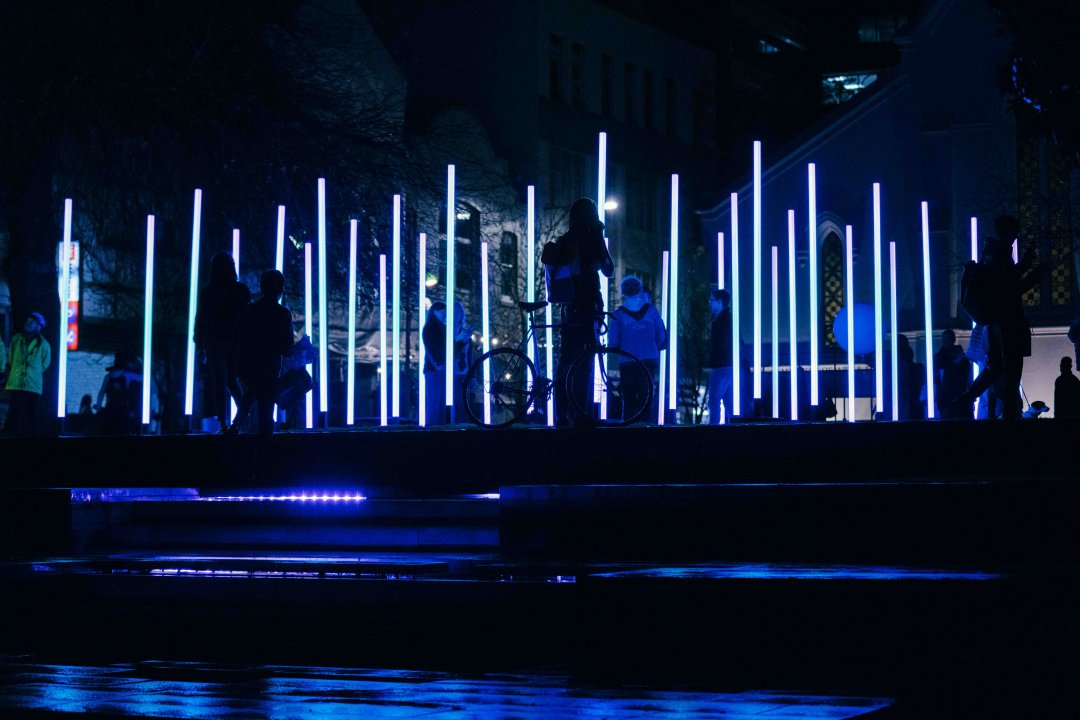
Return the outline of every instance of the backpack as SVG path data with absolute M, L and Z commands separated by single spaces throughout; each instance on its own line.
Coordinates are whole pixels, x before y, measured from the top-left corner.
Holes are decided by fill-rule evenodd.
M 986 269 L 974 261 L 969 261 L 964 264 L 960 285 L 960 305 L 976 324 L 985 325 L 993 320 L 991 312 L 991 289 L 988 282 Z
M 570 248 L 571 256 L 565 264 L 544 264 L 545 284 L 548 302 L 555 304 L 572 304 L 577 300 L 578 286 L 582 275 L 579 251 L 576 244 Z

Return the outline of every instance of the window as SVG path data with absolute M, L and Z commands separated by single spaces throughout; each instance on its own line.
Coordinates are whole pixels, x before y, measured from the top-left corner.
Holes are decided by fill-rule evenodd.
M 455 283 L 457 288 L 463 290 L 472 290 L 478 286 L 477 280 L 480 272 L 480 213 L 476 208 L 467 203 L 460 202 L 457 206 L 457 215 L 455 223 Z M 446 214 L 444 206 L 439 213 L 439 232 L 446 233 Z M 446 280 L 445 263 L 439 265 L 439 284 L 445 287 Z
M 636 95 L 635 91 L 636 87 L 636 69 L 634 65 L 630 63 L 626 63 L 624 69 L 624 120 L 628 123 L 634 123 L 636 118 Z
M 627 168 L 626 173 L 626 207 L 625 216 L 627 226 L 637 230 L 654 231 L 656 227 L 656 207 L 655 184 L 650 175 L 642 171 Z
M 676 85 L 674 79 L 668 77 L 665 81 L 665 130 L 666 136 L 670 139 L 675 139 L 677 135 L 676 120 Z
M 654 79 L 651 70 L 645 70 L 643 74 L 643 80 L 644 84 L 643 91 L 643 110 L 644 126 L 646 130 L 654 130 Z
M 518 239 L 516 234 L 503 231 L 499 252 L 499 260 L 501 275 L 501 296 L 510 299 L 516 299 L 519 293 L 518 258 Z
M 603 54 L 601 60 L 601 114 L 609 117 L 612 113 L 612 88 L 613 58 L 607 54 Z
M 824 104 L 839 104 L 850 99 L 877 80 L 877 75 L 872 73 L 864 73 L 860 74 L 834 75 L 822 77 L 822 92 Z
M 577 108 L 585 108 L 584 91 L 584 47 L 580 44 L 574 43 L 571 48 L 571 101 L 573 106 Z
M 582 155 L 558 148 L 550 148 L 549 153 L 549 168 L 550 176 L 549 181 L 551 200 L 556 206 L 567 207 L 575 200 L 585 196 L 585 176 L 586 158 Z
M 552 101 L 562 101 L 563 97 L 563 81 L 562 77 L 563 69 L 563 40 L 560 36 L 553 34 L 550 37 L 549 48 L 549 96 Z

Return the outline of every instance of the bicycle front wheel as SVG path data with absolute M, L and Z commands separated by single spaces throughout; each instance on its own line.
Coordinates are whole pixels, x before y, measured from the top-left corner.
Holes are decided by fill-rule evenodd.
M 594 425 L 623 426 L 642 420 L 650 408 L 653 395 L 653 379 L 651 371 L 641 360 L 623 350 L 598 346 L 579 355 L 571 366 L 566 378 L 567 393 L 581 417 L 591 418 Z
M 532 388 L 537 376 L 533 364 L 525 354 L 513 348 L 497 348 L 481 355 L 467 372 L 464 382 L 464 403 L 467 414 L 473 422 L 483 427 L 504 427 L 520 420 L 527 412 L 533 397 Z

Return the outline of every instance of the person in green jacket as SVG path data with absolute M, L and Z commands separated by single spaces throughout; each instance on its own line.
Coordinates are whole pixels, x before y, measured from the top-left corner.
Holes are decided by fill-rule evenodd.
M 32 312 L 24 323 L 23 332 L 13 335 L 9 352 L 9 372 L 5 387 L 9 394 L 9 408 L 5 428 L 6 434 L 16 437 L 36 437 L 38 433 L 38 417 L 40 401 L 43 390 L 43 373 L 51 364 L 51 346 L 42 334 L 45 327 L 45 319 L 40 312 Z

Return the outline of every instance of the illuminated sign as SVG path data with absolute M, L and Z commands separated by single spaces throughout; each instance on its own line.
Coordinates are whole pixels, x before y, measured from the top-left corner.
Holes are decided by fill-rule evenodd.
M 66 316 L 67 334 L 67 351 L 74 351 L 78 349 L 78 327 L 80 296 L 79 272 L 80 258 L 79 242 L 75 241 L 70 241 L 70 252 L 67 260 L 68 266 L 68 299 Z M 58 284 L 63 282 L 63 265 L 58 262 L 59 273 Z M 63 255 L 63 243 L 58 243 L 57 257 L 58 261 Z

